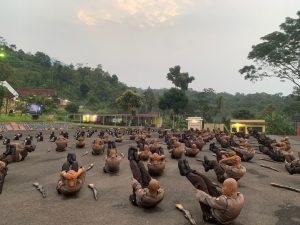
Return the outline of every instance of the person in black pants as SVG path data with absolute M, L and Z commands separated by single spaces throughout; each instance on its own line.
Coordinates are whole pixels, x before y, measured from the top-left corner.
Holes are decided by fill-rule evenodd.
M 179 170 L 181 175 L 186 177 L 193 185 L 197 189 L 197 193 L 196 197 L 200 204 L 203 215 L 203 220 L 210 223 L 217 224 L 227 224 L 231 223 L 234 219 L 238 217 L 243 207 L 244 203 L 244 198 L 242 194 L 237 191 L 237 182 L 233 178 L 229 178 L 224 181 L 222 189 L 223 193 L 217 189 L 213 183 L 204 175 L 196 171 L 191 169 L 186 159 L 182 160 L 179 160 L 178 163 Z
M 131 179 L 131 183 L 133 191 L 129 198 L 130 202 L 134 205 L 146 208 L 152 208 L 156 206 L 163 200 L 164 196 L 164 190 L 160 186 L 159 182 L 155 179 L 152 179 L 145 167 L 142 161 L 139 159 L 136 147 L 130 147 L 128 151 L 128 159 L 130 162 L 130 166 L 133 176 Z

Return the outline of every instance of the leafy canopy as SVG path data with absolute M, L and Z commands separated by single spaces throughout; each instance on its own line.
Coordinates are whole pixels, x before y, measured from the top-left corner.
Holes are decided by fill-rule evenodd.
M 163 110 L 173 110 L 173 112 L 177 114 L 184 111 L 184 109 L 188 103 L 188 99 L 185 94 L 183 90 L 179 90 L 175 88 L 171 88 L 171 89 L 165 92 L 161 98 L 159 102 L 159 108 Z
M 190 83 L 195 79 L 193 76 L 189 76 L 189 74 L 188 73 L 184 73 L 180 72 L 181 68 L 179 65 L 176 66 L 172 68 L 169 68 L 169 72 L 167 75 L 167 79 L 171 81 L 175 86 L 183 90 L 187 90 L 188 88 L 189 83 Z
M 298 17 L 294 19 L 287 17 L 284 23 L 280 24 L 280 31 L 276 31 L 265 36 L 261 38 L 263 42 L 253 46 L 251 51 L 248 55 L 248 59 L 253 60 L 253 65 L 244 66 L 239 72 L 244 75 L 244 78 L 253 81 L 267 77 L 274 77 L 278 78 L 282 81 L 291 81 L 298 88 L 300 88 L 300 10 L 296 13 Z
M 128 89 L 120 96 L 116 99 L 117 104 L 124 110 L 128 112 L 130 111 L 133 115 L 135 114 L 137 110 L 141 107 L 142 103 L 142 96 L 136 92 L 130 89 Z

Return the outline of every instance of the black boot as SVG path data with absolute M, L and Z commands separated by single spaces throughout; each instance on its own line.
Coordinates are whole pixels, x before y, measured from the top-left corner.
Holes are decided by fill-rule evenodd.
M 204 156 L 204 162 L 205 164 L 209 164 L 209 160 L 208 160 L 207 156 Z
M 211 143 L 209 147 L 210 152 L 211 151 L 214 151 L 215 147 L 215 143 Z
M 294 168 L 290 165 L 292 164 L 286 163 L 285 166 L 288 172 L 292 175 L 294 174 Z
M 204 157 L 204 161 L 202 163 L 206 173 L 207 172 L 211 169 L 211 168 L 209 164 L 209 161 L 207 157 L 205 155 Z
M 138 161 L 137 156 L 137 148 L 132 146 L 128 149 L 128 159 L 129 161 L 133 160 Z
M 178 161 L 178 165 L 179 171 L 181 176 L 186 176 L 190 171 L 191 173 L 191 169 L 190 169 L 188 165 L 188 167 L 186 166 L 187 162 L 183 162 L 185 161 L 181 159 Z
M 190 167 L 187 159 L 183 159 L 184 164 L 187 170 L 191 171 L 191 168 Z
M 136 201 L 136 197 L 135 194 L 131 194 L 129 197 L 129 201 L 130 201 L 132 205 L 137 206 L 138 206 Z
M 211 215 L 204 213 L 203 214 L 203 220 L 208 223 L 214 224 L 218 224 L 218 221 Z
M 221 183 L 223 183 L 225 179 L 224 175 L 219 175 L 221 174 L 217 175 L 217 180 Z

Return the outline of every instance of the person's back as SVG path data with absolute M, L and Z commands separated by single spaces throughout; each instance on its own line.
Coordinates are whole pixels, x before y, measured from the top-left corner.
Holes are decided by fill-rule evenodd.
M 82 168 L 81 167 L 78 171 L 70 170 L 66 172 L 67 171 L 63 171 L 62 174 L 63 178 L 67 181 L 67 186 L 70 188 L 72 188 L 76 186 L 78 182 L 81 183 L 80 176 L 86 171 Z
M 105 173 L 117 173 L 119 171 L 120 167 L 120 163 L 122 159 L 122 157 L 121 157 L 117 154 L 117 150 L 113 148 L 114 149 L 110 149 L 109 155 L 106 159 L 105 165 L 103 169 Z

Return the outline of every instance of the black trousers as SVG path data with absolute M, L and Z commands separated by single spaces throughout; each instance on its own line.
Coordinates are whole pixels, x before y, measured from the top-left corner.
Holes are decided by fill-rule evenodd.
M 144 188 L 148 187 L 151 177 L 145 167 L 142 161 L 136 162 L 135 160 L 131 160 L 130 163 L 130 167 L 134 178 L 141 184 L 142 188 Z M 135 190 L 133 188 L 133 194 L 130 195 L 129 199 L 132 204 L 136 206 L 137 207 Z
M 1 172 L 0 173 L 0 195 L 2 193 L 2 189 L 3 187 L 6 174 Z
M 151 177 L 145 167 L 142 161 L 137 162 L 133 160 L 130 161 L 130 166 L 133 176 L 141 185 L 144 188 L 148 187 L 149 183 L 151 179 Z

